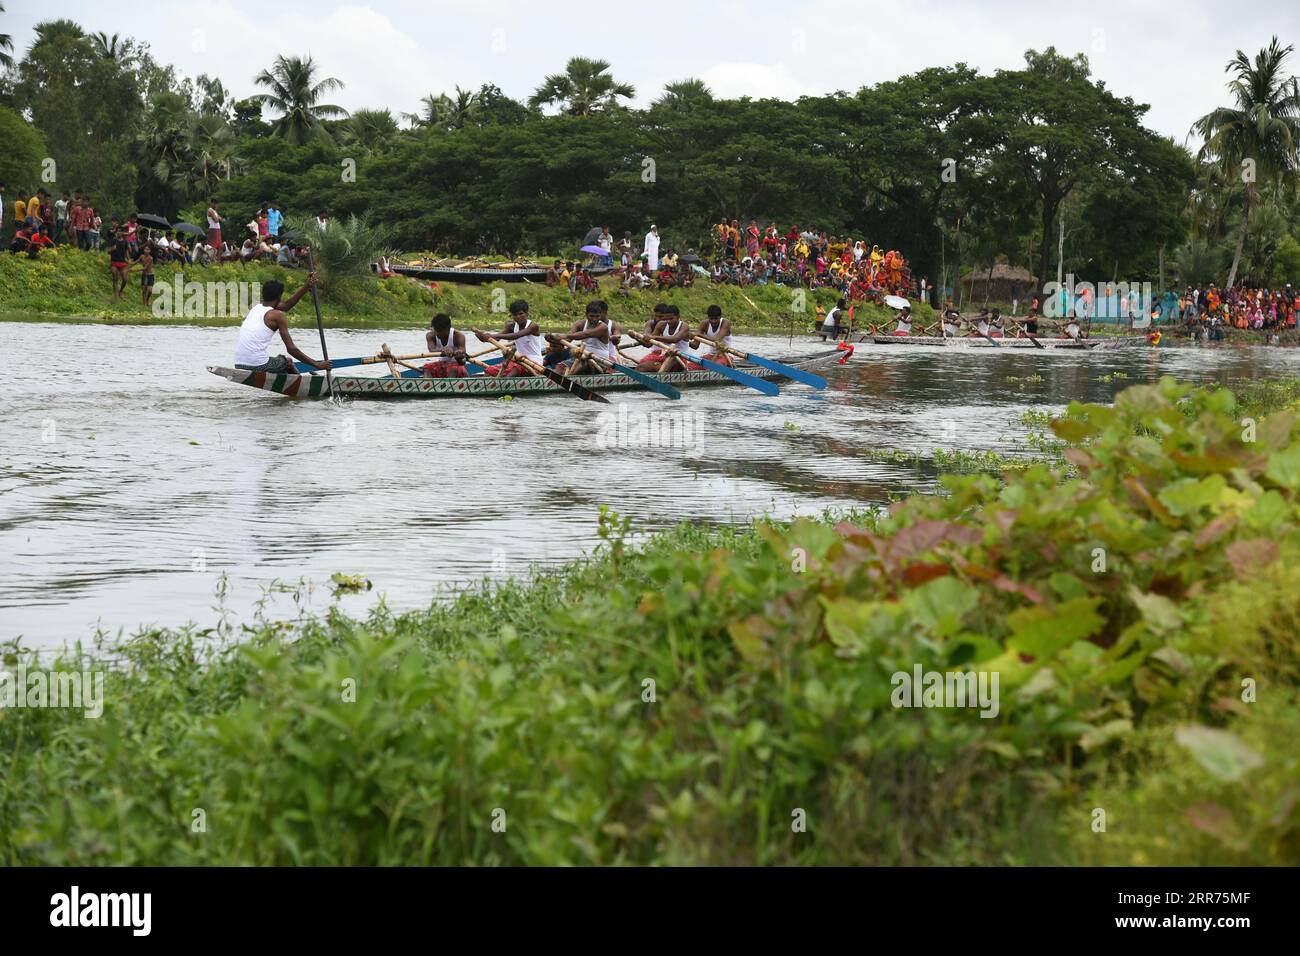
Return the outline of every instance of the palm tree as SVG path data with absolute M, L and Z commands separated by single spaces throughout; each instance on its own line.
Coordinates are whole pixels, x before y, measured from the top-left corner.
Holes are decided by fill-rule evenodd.
M 1234 77 L 1228 85 L 1235 105 L 1216 109 L 1197 120 L 1191 129 L 1205 139 L 1197 158 L 1218 164 L 1224 172 L 1242 177 L 1245 186 L 1240 230 L 1227 281 L 1229 288 L 1234 283 L 1245 243 L 1251 210 L 1259 203 L 1258 180 L 1276 183 L 1290 192 L 1295 186 L 1298 163 L 1297 146 L 1300 142 L 1300 89 L 1295 78 L 1283 76 L 1283 63 L 1293 51 L 1293 46 L 1282 47 L 1275 36 L 1269 46 L 1258 53 L 1253 62 L 1239 49 L 1225 69 Z M 1245 175 L 1251 165 L 1254 176 Z
M 422 109 L 419 114 L 403 113 L 403 118 L 417 126 L 427 128 L 438 128 L 446 130 L 461 129 L 474 119 L 481 110 L 482 104 L 478 93 L 465 90 L 456 85 L 454 98 L 442 93 L 437 95 L 429 94 L 421 99 Z
M 235 153 L 235 138 L 228 122 L 221 116 L 210 114 L 191 114 L 184 142 L 187 161 L 186 187 L 189 194 L 201 196 L 210 195 L 221 178 L 230 179 L 234 168 L 241 160 Z
M 118 34 L 114 33 L 110 39 L 105 32 L 102 31 L 89 35 L 88 39 L 95 54 L 102 59 L 117 60 L 123 51 Z
M 341 124 L 338 130 L 340 141 L 344 144 L 357 147 L 366 153 L 380 153 L 398 134 L 398 125 L 389 110 L 362 109 L 357 111 Z
M 685 80 L 671 82 L 665 85 L 663 95 L 652 105 L 678 110 L 688 109 L 696 105 L 707 104 L 713 101 L 712 91 L 701 79 L 689 78 Z
M 529 105 L 535 108 L 547 105 L 562 104 L 563 111 L 571 115 L 584 116 L 619 106 L 619 100 L 633 98 L 636 89 L 630 84 L 617 82 L 609 72 L 610 64 L 603 60 L 574 57 L 567 62 L 564 73 L 548 75 L 529 101 Z
M 321 137 L 328 141 L 329 137 L 321 120 L 346 117 L 348 112 L 339 106 L 321 103 L 320 99 L 328 91 L 340 89 L 345 85 L 336 78 L 327 77 L 319 81 L 315 79 L 316 67 L 311 57 L 303 58 L 278 56 L 270 70 L 264 70 L 253 79 L 255 83 L 269 88 L 271 92 L 252 97 L 259 103 L 281 112 L 272 133 L 284 138 L 294 145 L 302 145 L 313 137 Z
M 13 49 L 12 37 L 8 34 L 0 34 L 0 67 L 7 68 L 11 67 L 13 63 L 13 57 L 10 55 Z M 4 12 L 4 5 L 0 2 L 0 13 Z
M 163 93 L 151 100 L 144 124 L 136 138 L 135 149 L 139 167 L 145 173 L 151 199 L 165 203 L 170 201 L 173 193 L 185 187 L 189 164 L 188 126 L 189 122 L 188 104 L 181 95 L 173 93 Z

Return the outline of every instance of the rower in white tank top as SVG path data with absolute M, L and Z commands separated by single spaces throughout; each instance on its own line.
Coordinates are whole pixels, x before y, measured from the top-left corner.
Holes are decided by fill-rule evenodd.
M 720 355 L 725 357 L 726 353 L 719 351 L 713 343 L 717 338 L 723 327 L 723 318 L 718 318 L 715 325 L 712 319 L 706 320 L 704 338 L 708 339 L 696 353 L 704 358 L 713 359 Z M 729 333 L 723 339 L 724 344 L 729 347 L 732 345 L 732 337 Z
M 234 361 L 236 366 L 260 367 L 268 361 L 267 348 L 277 334 L 276 329 L 268 328 L 264 320 L 267 313 L 273 309 L 271 305 L 259 304 L 252 307 L 241 325 L 235 352 Z
M 521 336 L 513 341 L 517 354 L 540 365 L 543 361 L 542 354 L 542 338 L 540 334 Z M 527 328 L 531 321 L 526 315 L 521 319 L 512 317 L 512 332 L 520 332 Z

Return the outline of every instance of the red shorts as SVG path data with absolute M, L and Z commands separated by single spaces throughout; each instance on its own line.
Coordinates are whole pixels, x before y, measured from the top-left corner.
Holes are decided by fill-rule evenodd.
M 467 371 L 465 366 L 449 360 L 426 363 L 422 368 L 423 373 L 428 377 L 436 378 L 457 377 L 467 377 Z
M 897 330 L 890 334 L 897 336 L 909 336 L 911 332 Z
M 130 263 L 124 262 L 111 262 L 110 264 L 111 268 L 117 270 L 121 271 L 125 271 L 128 267 Z
M 521 364 L 513 361 L 500 365 L 487 366 L 485 370 L 486 374 L 501 377 L 527 377 L 533 375 L 533 372 Z
M 637 362 L 637 368 L 643 371 L 656 371 L 659 369 L 666 357 L 665 353 L 659 349 L 654 349 Z

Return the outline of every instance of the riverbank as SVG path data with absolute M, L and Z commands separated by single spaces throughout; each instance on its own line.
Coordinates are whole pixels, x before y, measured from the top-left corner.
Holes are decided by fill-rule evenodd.
M 474 589 L 448 604 L 413 613 L 226 622 L 214 630 L 147 631 L 124 646 L 67 654 L 54 670 L 106 672 L 103 716 L 52 708 L 0 711 L 0 860 L 8 864 L 1048 864 L 1296 864 L 1300 826 L 1293 783 L 1300 772 L 1300 645 L 1293 623 L 1300 608 L 1289 571 L 1300 552 L 1300 434 L 1293 387 L 1256 395 L 1257 428 L 1247 437 L 1231 392 L 1188 390 L 1169 382 L 1126 390 L 1112 406 L 1080 405 L 1051 429 L 1077 474 L 1069 478 L 1041 463 L 1006 475 L 946 478 L 944 496 L 913 496 L 885 516 L 871 513 L 711 530 L 685 524 L 635 550 L 626 543 L 632 522 L 603 514 L 596 556 L 526 583 Z M 972 699 L 955 698 L 949 672 L 971 673 Z
M 326 328 L 384 328 L 407 329 L 427 327 L 434 311 L 447 311 L 459 327 L 501 324 L 508 303 L 520 297 L 530 302 L 533 317 L 547 331 L 561 331 L 583 316 L 590 297 L 535 283 L 463 284 L 439 283 L 435 294 L 428 284 L 402 277 L 363 280 L 346 288 L 324 290 L 323 317 Z M 244 316 L 236 309 L 226 309 L 224 314 L 178 306 L 161 314 L 140 304 L 139 271 L 132 272 L 125 299 L 112 303 L 106 255 L 61 247 L 34 260 L 12 255 L 0 255 L 0 321 L 90 321 L 113 324 L 237 326 Z M 717 303 L 739 332 L 807 334 L 814 328 L 816 307 L 828 309 L 836 302 L 835 292 L 820 289 L 797 298 L 795 290 L 777 286 L 739 287 L 701 283 L 689 289 L 622 291 L 613 276 L 600 279 L 600 292 L 616 321 L 640 328 L 657 302 L 676 304 L 688 320 L 702 320 L 708 306 Z M 278 278 L 291 292 L 302 281 L 303 271 L 268 265 L 225 264 L 207 267 L 156 266 L 156 290 L 174 286 L 179 275 L 185 283 L 264 283 Z M 893 318 L 894 311 L 879 305 L 859 306 L 858 323 L 884 324 Z M 295 320 L 302 324 L 312 314 L 310 300 L 295 309 Z M 928 322 L 934 310 L 918 303 L 913 311 Z

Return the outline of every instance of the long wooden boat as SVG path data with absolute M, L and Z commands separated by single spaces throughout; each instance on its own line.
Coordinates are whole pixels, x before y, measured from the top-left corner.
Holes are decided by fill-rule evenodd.
M 1001 337 L 993 339 L 997 344 L 977 336 L 946 337 L 917 335 L 900 336 L 878 334 L 870 336 L 866 342 L 859 342 L 854 345 L 897 345 L 962 348 L 1039 350 L 1028 338 Z M 1036 338 L 1044 349 L 1085 351 L 1101 348 L 1115 348 L 1150 344 L 1144 336 L 1127 336 L 1105 337 L 1076 340 L 1057 337 L 1040 336 Z
M 430 281 L 475 284 L 491 282 L 545 282 L 547 268 L 534 266 L 506 267 L 441 267 L 394 264 L 393 273 L 422 281 Z M 612 267 L 594 267 L 587 270 L 594 277 L 600 277 L 612 271 Z
M 993 342 L 978 336 L 945 337 L 939 336 L 912 336 L 875 335 L 871 337 L 872 343 L 880 345 L 915 345 L 949 347 L 1010 348 L 1036 349 L 1035 345 L 1026 338 L 994 337 Z M 1042 336 L 1036 339 L 1044 348 L 1086 350 L 1098 347 L 1102 344 L 1102 339 L 1089 339 L 1077 340 Z
M 565 391 L 544 376 L 501 378 L 481 374 L 460 378 L 442 378 L 342 375 L 334 374 L 333 383 L 336 394 L 359 399 L 497 398 L 505 396 L 561 395 Z M 230 381 L 295 399 L 317 399 L 329 397 L 324 374 L 267 373 L 209 365 L 208 372 Z M 655 378 L 681 388 L 738 385 L 734 380 L 716 372 L 702 370 L 655 374 Z M 598 392 L 645 389 L 627 376 L 613 372 L 603 374 L 574 376 L 575 381 Z M 779 360 L 798 368 L 810 369 L 830 365 L 846 353 L 837 349 Z M 738 368 L 758 378 L 781 381 L 788 377 L 756 365 L 737 363 Z

